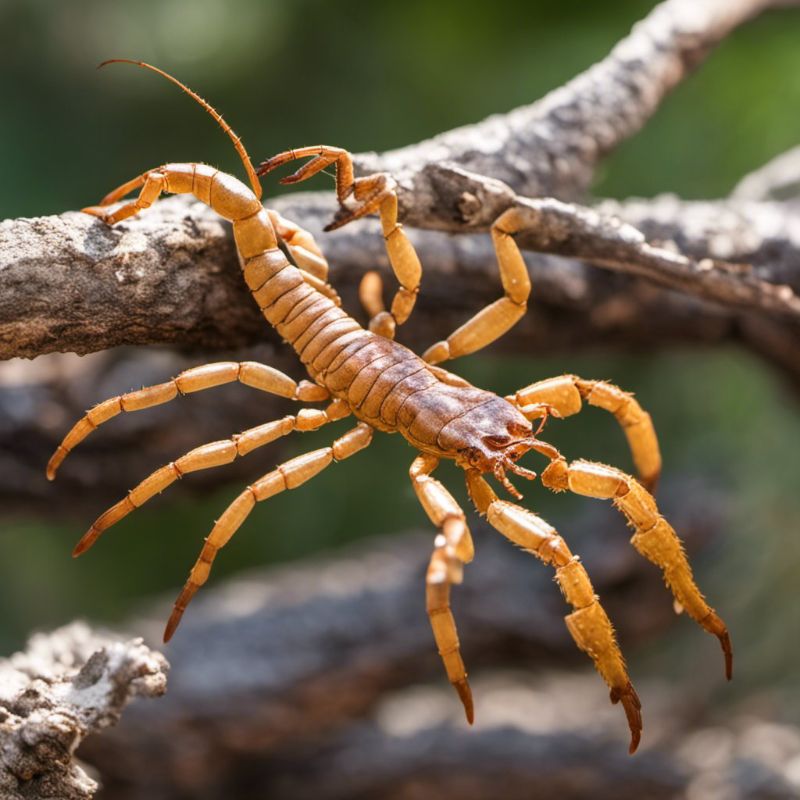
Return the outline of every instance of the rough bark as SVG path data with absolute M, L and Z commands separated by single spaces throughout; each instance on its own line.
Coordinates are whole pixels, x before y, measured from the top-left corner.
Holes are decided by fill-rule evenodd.
M 0 278 L 4 289 L 0 303 L 0 355 L 27 357 L 56 350 L 85 353 L 123 343 L 179 343 L 228 348 L 262 339 L 265 328 L 238 278 L 233 250 L 224 226 L 202 206 L 175 200 L 113 230 L 77 214 L 5 222 L 0 229 Z M 401 205 L 406 223 L 453 232 L 485 231 L 500 211 L 532 194 L 574 199 L 584 195 L 596 166 L 613 147 L 639 130 L 666 94 L 734 27 L 767 7 L 794 4 L 764 0 L 714 0 L 700 6 L 692 0 L 668 0 L 657 7 L 605 60 L 535 104 L 391 153 L 356 157 L 361 170 L 389 169 L 399 181 Z M 596 304 L 612 292 L 620 294 L 614 329 L 625 328 L 622 341 L 641 341 L 639 328 L 656 328 L 669 339 L 686 338 L 685 319 L 699 316 L 702 332 L 726 319 L 726 335 L 749 337 L 740 310 L 782 311 L 776 330 L 753 337 L 761 350 L 779 333 L 797 341 L 797 271 L 797 220 L 793 209 L 768 202 L 746 206 L 748 236 L 725 236 L 725 260 L 741 265 L 735 269 L 704 261 L 718 259 L 719 237 L 712 224 L 704 236 L 696 236 L 698 208 L 688 204 L 661 229 L 662 239 L 673 242 L 694 238 L 696 266 L 676 279 L 674 263 L 650 263 L 646 271 L 651 280 L 679 288 L 685 302 L 662 298 L 638 310 L 624 295 L 641 296 L 637 281 L 619 283 L 606 276 L 590 278 Z M 416 238 L 427 270 L 424 293 L 435 307 L 451 308 L 461 299 L 452 297 L 452 266 L 457 262 L 463 275 L 479 269 L 482 277 L 494 270 L 491 253 L 484 240 L 422 236 Z M 386 263 L 378 238 L 368 233 L 369 225 L 356 225 L 325 239 L 337 284 L 354 284 L 364 267 Z M 606 241 L 585 229 L 586 210 L 567 208 L 558 224 L 583 242 L 578 250 L 555 246 L 555 250 L 639 276 L 651 255 L 637 245 L 609 261 Z M 296 196 L 274 204 L 316 232 L 336 211 L 331 198 Z M 591 314 L 572 336 L 561 325 L 550 341 L 612 343 L 606 314 Z M 561 307 L 574 311 L 576 262 L 557 261 L 548 278 Z M 522 241 L 524 246 L 553 249 L 547 226 Z M 740 207 L 721 200 L 711 207 L 721 216 L 740 215 Z M 645 200 L 634 204 L 641 228 L 646 229 Z M 664 307 L 673 312 L 653 326 L 653 312 Z M 538 268 L 552 261 L 531 256 L 534 279 Z M 548 303 L 548 283 L 536 294 Z M 657 199 L 649 216 L 657 216 L 663 204 Z M 714 306 L 698 303 L 698 298 L 714 299 Z M 484 302 L 490 285 L 482 279 Z M 626 206 L 616 210 L 626 221 Z
M 162 655 L 147 648 L 140 639 L 125 641 L 106 633 L 91 631 L 86 625 L 75 623 L 50 634 L 33 636 L 26 651 L 0 661 L 0 795 L 6 800 L 36 800 L 48 798 L 63 800 L 85 800 L 94 796 L 99 785 L 73 760 L 75 750 L 86 737 L 116 724 L 124 708 L 135 696 L 156 697 L 165 693 L 168 666 Z
M 85 740 L 79 755 L 101 774 L 105 796 L 120 800 L 210 800 L 221 796 L 331 799 L 481 798 L 502 786 L 504 798 L 523 800 L 535 786 L 537 797 L 559 799 L 706 796 L 759 800 L 793 796 L 800 745 L 795 729 L 749 716 L 727 716 L 724 726 L 710 717 L 708 695 L 721 674 L 717 648 L 706 637 L 693 637 L 698 676 L 689 690 L 636 678 L 646 713 L 646 748 L 634 758 L 627 757 L 625 723 L 593 671 L 553 673 L 552 666 L 586 664 L 563 624 L 564 604 L 547 568 L 492 535 L 477 534 L 477 557 L 453 599 L 477 700 L 476 728 L 467 731 L 457 701 L 441 670 L 424 613 L 423 576 L 432 536 L 416 534 L 378 540 L 305 563 L 242 575 L 199 596 L 167 653 L 173 665 L 169 693 L 157 703 L 131 706 L 118 726 Z M 0 665 L 7 719 L 47 719 L 64 710 L 62 687 L 74 687 L 68 697 L 78 704 L 59 717 L 58 737 L 27 753 L 47 763 L 16 797 L 91 798 L 95 786 L 66 755 L 74 750 L 74 732 L 88 721 L 97 728 L 116 714 L 132 688 L 152 696 L 163 691 L 164 661 L 141 645 L 114 643 L 78 625 L 51 636 L 34 638 L 27 651 Z M 607 515 L 559 521 L 584 560 L 630 655 L 657 628 L 675 618 L 657 571 L 634 553 L 611 509 Z M 709 513 L 707 488 L 667 487 L 667 502 L 692 551 L 715 535 L 720 518 Z M 164 598 L 151 621 L 137 620 L 128 626 L 157 638 L 170 599 Z M 124 686 L 124 692 L 99 693 L 97 687 Z M 704 498 L 692 510 L 685 497 Z M 46 705 L 52 694 L 59 694 L 59 706 Z M 10 702 L 19 685 L 28 691 Z M 88 658 L 99 645 L 106 654 Z
M 594 270 L 577 261 L 534 254 L 526 256 L 534 283 L 531 314 L 540 317 L 534 340 L 525 321 L 504 338 L 502 346 L 550 351 L 561 346 L 643 342 L 649 344 L 707 338 L 737 338 L 740 321 L 756 310 L 770 317 L 792 337 L 797 336 L 798 247 L 800 236 L 796 214 L 776 203 L 688 202 L 666 197 L 652 201 L 604 202 L 601 217 L 589 210 L 550 201 L 513 201 L 552 214 L 540 216 L 541 228 L 522 243 L 565 255 L 588 256 L 595 263 L 678 287 L 682 292 L 662 292 L 631 278 L 622 279 Z M 243 284 L 229 231 L 206 207 L 173 197 L 139 218 L 112 229 L 95 220 L 79 214 L 4 223 L 0 228 L 0 270 L 6 291 L 0 300 L 0 354 L 7 358 L 57 351 L 87 353 L 117 345 L 179 343 L 217 349 L 275 340 Z M 419 312 L 407 327 L 413 342 L 429 343 L 470 311 L 495 298 L 500 292 L 491 244 L 482 236 L 446 236 L 417 231 L 413 237 L 426 266 Z M 379 267 L 390 277 L 382 241 L 368 221 L 330 234 L 323 241 L 332 264 L 332 278 L 352 307 L 353 289 L 366 269 Z M 316 233 L 331 218 L 335 204 L 325 195 L 307 194 L 276 201 L 279 209 Z M 602 308 L 612 300 L 625 314 L 610 322 Z M 617 218 L 642 230 L 658 250 L 616 222 Z M 673 245 L 685 250 L 689 259 L 668 251 Z M 718 264 L 723 261 L 741 264 L 737 270 Z M 608 241 L 626 232 L 628 241 Z M 553 330 L 539 330 L 544 318 Z M 562 321 L 547 318 L 557 309 Z M 458 277 L 458 292 L 453 291 L 453 277 Z M 45 262 L 38 255 L 45 249 L 49 254 Z
M 430 536 L 235 581 L 197 600 L 170 652 L 180 678 L 164 703 L 126 715 L 129 724 L 87 743 L 86 755 L 101 769 L 115 798 L 249 796 L 425 798 L 454 792 L 466 798 L 495 792 L 501 775 L 506 798 L 529 796 L 534 780 L 540 797 L 671 797 L 694 786 L 719 787 L 719 797 L 748 770 L 747 797 L 790 796 L 791 765 L 800 759 L 798 742 L 769 732 L 705 730 L 706 738 L 730 743 L 724 758 L 710 759 L 701 739 L 682 744 L 682 732 L 701 715 L 710 684 L 700 682 L 685 704 L 668 692 L 660 713 L 648 687 L 642 693 L 664 749 L 632 761 L 623 756 L 624 723 L 593 674 L 583 682 L 509 679 L 495 701 L 480 699 L 480 675 L 527 659 L 580 658 L 562 624 L 564 610 L 547 570 L 492 540 L 479 541 L 479 554 L 455 600 L 468 662 L 477 669 L 478 713 L 490 721 L 476 736 L 465 734 L 430 640 L 421 587 Z M 395 152 L 356 156 L 359 171 L 389 170 L 397 178 L 405 224 L 436 230 L 413 232 L 426 269 L 422 298 L 407 333 L 416 347 L 432 343 L 500 292 L 492 250 L 483 232 L 503 209 L 519 204 L 538 216 L 539 225 L 521 244 L 557 255 L 527 254 L 535 289 L 532 312 L 502 345 L 532 353 L 591 346 L 646 347 L 684 342 L 741 342 L 770 358 L 800 382 L 800 350 L 797 201 L 792 181 L 780 176 L 797 161 L 794 154 L 743 181 L 731 198 L 700 204 L 665 198 L 580 207 L 598 165 L 612 148 L 638 131 L 664 98 L 734 27 L 765 8 L 797 4 L 778 0 L 666 0 L 597 66 L 534 104 Z M 242 284 L 229 231 L 207 208 L 177 197 L 112 230 L 81 214 L 4 222 L 0 230 L 0 357 L 96 351 L 122 344 L 169 344 L 222 350 L 257 344 L 272 364 L 275 341 Z M 4 372 L 2 436 L 39 468 L 66 425 L 92 402 L 138 383 L 129 372 L 102 379 L 103 356 L 84 371 L 84 383 L 65 392 L 60 358 L 29 368 L 13 362 Z M 656 573 L 634 556 L 617 531 L 603 532 L 595 517 L 566 525 L 593 532 L 589 539 L 571 535 L 627 645 L 667 621 L 670 607 Z M 114 444 L 151 439 L 171 454 L 188 447 L 179 431 L 202 429 L 209 439 L 246 426 L 237 405 L 237 423 L 217 411 L 231 406 L 218 397 L 206 406 L 202 397 L 120 420 L 98 463 L 91 445 L 72 458 L 74 481 L 96 485 L 115 472 L 126 489 L 147 471 L 134 460 L 114 461 Z M 62 715 L 12 780 L 26 779 L 31 797 L 41 788 L 68 798 L 89 796 L 94 789 L 69 759 L 77 737 L 110 717 L 103 703 L 96 714 L 53 706 Z M 50 690 L 72 684 L 71 699 L 109 682 L 114 716 L 139 680 L 152 695 L 163 690 L 163 662 L 142 648 L 145 660 L 117 660 L 115 643 L 71 678 L 58 677 L 56 668 L 15 667 L 23 682 L 40 673 Z M 349 302 L 365 268 L 388 266 L 375 225 L 366 221 L 320 239 L 334 267 L 332 277 Z M 289 195 L 273 205 L 316 234 L 337 210 L 331 196 Z M 44 693 L 11 697 L 12 679 L 4 676 L 2 735 L 21 736 Z M 156 382 L 186 364 L 183 356 L 156 353 L 141 370 L 141 383 Z M 709 535 L 708 491 L 679 493 L 703 498 L 700 520 L 675 519 L 690 546 Z M 770 742 L 755 758 L 738 741 L 750 735 Z M 710 669 L 719 672 L 715 647 L 705 640 Z M 136 475 L 108 469 L 111 461 L 133 465 Z M 613 216 L 636 227 L 643 237 L 611 221 Z M 198 414 L 196 426 L 185 425 L 187 411 Z M 52 410 L 63 404 L 69 419 Z
M 720 41 L 727 37 L 736 27 L 767 8 L 798 5 L 795 0 L 721 0 L 668 0 L 659 4 L 602 61 L 531 105 L 438 135 L 432 139 L 380 155 L 368 154 L 357 157 L 357 164 L 363 172 L 388 170 L 399 179 L 401 203 L 411 225 L 452 229 L 448 205 L 443 199 L 431 166 L 449 161 L 465 170 L 503 180 L 518 194 L 573 199 L 582 198 L 591 185 L 597 165 L 617 146 L 637 133 L 655 112 L 667 94 L 694 70 Z

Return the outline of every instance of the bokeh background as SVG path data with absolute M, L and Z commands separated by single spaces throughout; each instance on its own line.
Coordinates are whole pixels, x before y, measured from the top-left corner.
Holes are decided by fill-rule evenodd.
M 0 218 L 52 214 L 86 205 L 131 175 L 164 161 L 203 160 L 237 173 L 239 166 L 226 138 L 186 97 L 152 75 L 125 66 L 94 71 L 99 60 L 127 56 L 156 63 L 191 85 L 226 115 L 257 159 L 292 146 L 326 141 L 358 151 L 398 147 L 534 100 L 598 60 L 655 4 L 650 0 L 587 3 L 580 0 L 452 0 L 393 3 L 237 0 L 143 0 L 134 4 L 109 0 L 3 0 L 0 4 L 0 98 Z M 457 364 L 459 373 L 501 393 L 539 378 L 567 371 L 608 378 L 634 391 L 653 416 L 661 437 L 667 482 L 674 476 L 697 478 L 724 511 L 722 531 L 693 555 L 699 580 L 732 629 L 738 662 L 735 683 L 703 679 L 718 721 L 736 713 L 761 714 L 790 728 L 800 725 L 800 614 L 798 600 L 800 495 L 797 490 L 800 434 L 797 394 L 768 365 L 736 349 L 690 349 L 640 354 L 581 352 L 534 360 L 488 353 Z M 664 104 L 644 131 L 609 158 L 594 188 L 596 195 L 621 198 L 674 192 L 688 199 L 724 196 L 744 174 L 800 141 L 800 10 L 767 14 L 739 30 Z M 18 649 L 29 633 L 83 617 L 113 625 L 128 618 L 150 598 L 178 588 L 210 523 L 239 488 L 220 475 L 218 488 L 201 496 L 164 496 L 119 526 L 111 543 L 76 563 L 68 555 L 90 518 L 48 515 L 44 509 L 0 514 L 0 652 Z M 407 480 L 408 450 L 403 442 L 383 436 L 368 453 L 320 476 L 301 493 L 287 493 L 257 511 L 215 565 L 215 581 L 252 566 L 295 560 L 361 538 L 425 525 Z M 681 620 L 661 635 L 626 649 L 634 675 L 660 675 L 676 685 L 691 685 L 699 670 L 721 672 L 716 647 Z M 565 424 L 554 439 L 566 452 L 628 465 L 624 444 L 610 420 L 593 413 Z M 582 501 L 531 491 L 538 511 L 555 522 L 573 515 Z M 321 445 L 327 434 L 290 444 L 287 455 Z M 14 378 L 0 371 L 0 383 L 13 387 Z M 14 424 L 1 405 L 0 425 Z M 128 350 L 113 357 L 135 359 Z

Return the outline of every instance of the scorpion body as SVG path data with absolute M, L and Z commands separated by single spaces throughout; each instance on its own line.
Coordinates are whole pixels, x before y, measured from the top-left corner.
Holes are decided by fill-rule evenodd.
M 472 385 L 436 364 L 480 349 L 503 334 L 524 314 L 530 286 L 527 270 L 512 236 L 532 223 L 516 210 L 506 211 L 491 228 L 505 295 L 420 356 L 393 340 L 396 328 L 408 319 L 417 296 L 422 268 L 397 218 L 397 198 L 391 177 L 381 174 L 355 179 L 350 154 L 338 148 L 315 146 L 278 154 L 254 170 L 239 138 L 207 103 L 169 75 L 141 62 L 131 62 L 163 74 L 203 105 L 231 137 L 248 173 L 251 185 L 198 162 L 167 164 L 139 175 L 85 210 L 112 225 L 149 207 L 162 192 L 190 193 L 231 222 L 245 280 L 266 319 L 295 351 L 312 380 L 298 382 L 270 367 L 254 362 L 221 362 L 187 370 L 170 381 L 106 400 L 89 411 L 69 432 L 47 466 L 50 479 L 69 452 L 96 427 L 120 413 L 147 408 L 183 395 L 233 381 L 301 402 L 327 402 L 325 409 L 309 408 L 196 449 L 155 471 L 95 521 L 73 551 L 76 556 L 88 549 L 104 531 L 186 473 L 225 464 L 294 431 L 311 430 L 353 414 L 359 423 L 327 447 L 293 458 L 247 487 L 225 510 L 208 537 L 166 624 L 165 641 L 173 634 L 192 596 L 207 581 L 214 558 L 258 502 L 302 484 L 331 464 L 346 459 L 370 444 L 374 430 L 400 434 L 420 453 L 409 470 L 413 489 L 438 532 L 426 579 L 427 608 L 439 653 L 471 723 L 474 709 L 449 600 L 451 585 L 462 581 L 462 567 L 473 558 L 473 546 L 464 511 L 432 473 L 443 457 L 464 468 L 470 498 L 492 527 L 554 568 L 556 579 L 572 611 L 566 618 L 568 629 L 610 687 L 612 702 L 622 702 L 631 732 L 631 753 L 637 748 L 642 728 L 640 704 L 629 678 L 612 627 L 593 590 L 585 569 L 557 532 L 539 516 L 512 502 L 499 499 L 484 475 L 493 476 L 514 499 L 522 499 L 506 472 L 532 481 L 537 475 L 516 462 L 531 449 L 549 460 L 540 477 L 548 489 L 612 500 L 635 531 L 632 542 L 638 551 L 661 568 L 678 605 L 721 642 L 730 679 L 733 659 L 726 626 L 700 594 L 675 531 L 658 511 L 652 493 L 662 465 L 652 421 L 631 395 L 604 381 L 587 381 L 570 374 L 537 382 L 504 399 Z M 373 212 L 380 215 L 388 256 L 399 285 L 389 311 L 383 309 L 380 281 L 374 272 L 366 275 L 359 294 L 372 319 L 367 330 L 345 312 L 327 279 L 327 263 L 310 233 L 262 206 L 258 177 L 294 159 L 313 157 L 282 183 L 298 183 L 334 163 L 341 211 L 328 230 Z M 580 411 L 584 401 L 613 413 L 626 433 L 641 482 L 613 467 L 582 460 L 568 462 L 555 447 L 537 438 L 549 417 L 563 418 Z M 112 211 L 109 207 L 139 187 L 138 198 Z

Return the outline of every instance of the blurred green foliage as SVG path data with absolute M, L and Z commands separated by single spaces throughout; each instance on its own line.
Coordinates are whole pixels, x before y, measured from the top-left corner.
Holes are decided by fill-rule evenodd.
M 156 63 L 197 89 L 224 113 L 257 159 L 291 146 L 324 142 L 361 150 L 397 147 L 533 100 L 598 60 L 655 4 L 650 0 L 619 0 L 613 4 L 566 0 L 451 0 L 396 3 L 236 0 L 72 0 L 6 0 L 1 5 L 3 118 L 0 127 L 0 216 L 43 215 L 85 205 L 144 168 L 171 160 L 204 160 L 240 172 L 229 142 L 190 100 L 156 77 L 123 65 L 93 70 L 106 57 L 132 57 Z M 455 368 L 488 388 L 503 391 L 564 370 L 613 379 L 636 393 L 653 414 L 662 438 L 668 474 L 703 473 L 727 492 L 729 528 L 726 539 L 698 559 L 699 577 L 731 623 L 738 648 L 738 691 L 791 682 L 800 667 L 800 652 L 785 645 L 797 636 L 797 577 L 800 559 L 797 443 L 800 439 L 798 408 L 765 366 L 739 352 L 693 351 L 631 358 L 602 355 L 540 360 L 470 358 Z M 746 172 L 797 143 L 800 100 L 800 12 L 769 14 L 739 30 L 664 104 L 648 127 L 607 161 L 596 192 L 619 197 L 674 191 L 686 197 L 722 196 Z M 163 498 L 122 523 L 111 541 L 77 563 L 68 558 L 69 548 L 80 532 L 71 521 L 58 527 L 32 519 L 4 523 L 0 564 L 0 645 L 7 651 L 33 628 L 57 625 L 79 614 L 102 620 L 120 619 L 147 596 L 179 586 L 212 520 L 239 488 L 226 487 L 203 501 Z M 296 557 L 364 535 L 426 524 L 407 481 L 411 451 L 399 437 L 379 437 L 369 452 L 316 478 L 304 496 L 289 492 L 259 509 L 215 566 L 216 580 L 244 567 Z M 629 464 L 621 438 L 607 419 L 591 413 L 560 428 L 557 441 L 569 453 Z M 675 674 L 691 677 L 700 635 L 684 626 L 670 650 L 655 645 L 650 657 L 669 658 Z M 557 519 L 573 500 L 531 491 L 538 509 Z M 304 436 L 294 447 L 307 449 L 331 438 L 328 432 Z

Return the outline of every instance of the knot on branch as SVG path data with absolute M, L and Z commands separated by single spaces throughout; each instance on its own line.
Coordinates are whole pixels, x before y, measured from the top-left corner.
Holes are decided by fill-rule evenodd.
M 467 228 L 486 229 L 496 220 L 499 215 L 513 204 L 516 198 L 514 191 L 501 181 L 473 173 L 452 163 L 429 163 L 422 169 L 431 189 L 431 201 L 440 213 L 444 212 L 456 223 Z

